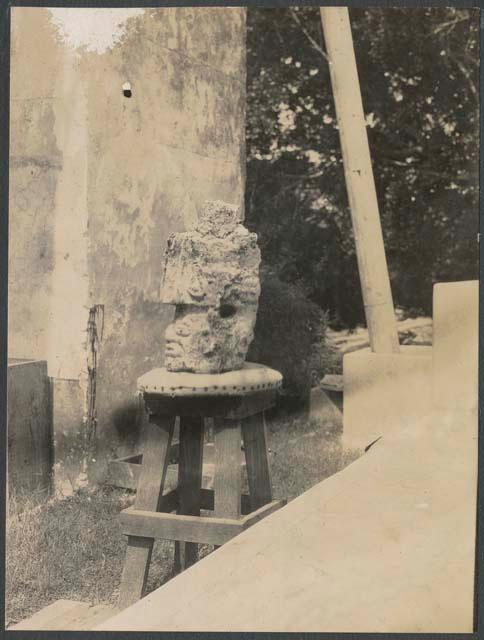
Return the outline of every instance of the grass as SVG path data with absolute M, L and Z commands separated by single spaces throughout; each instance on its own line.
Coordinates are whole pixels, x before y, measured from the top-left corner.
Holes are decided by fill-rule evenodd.
M 29 498 L 10 496 L 7 524 L 6 585 L 6 625 L 20 621 L 59 598 L 116 605 L 127 540 L 119 528 L 117 514 L 132 503 L 133 496 L 122 490 L 101 488 L 93 492 L 80 492 L 67 499 L 39 505 Z M 309 420 L 302 418 L 288 417 L 273 419 L 268 424 L 269 451 L 275 496 L 292 499 L 318 482 L 340 470 L 356 457 L 356 452 L 342 450 L 340 442 L 341 424 L 332 414 L 323 420 Z M 152 591 L 172 576 L 173 542 L 157 541 L 154 548 L 147 589 Z M 211 548 L 205 545 L 201 550 L 201 555 L 208 553 Z
M 341 444 L 341 423 L 337 419 L 330 417 L 324 421 L 315 419 L 307 420 L 288 417 L 268 424 L 268 441 L 273 485 L 275 497 L 284 497 L 290 500 L 296 497 L 322 480 L 344 468 L 358 456 L 358 452 L 351 450 L 343 450 Z

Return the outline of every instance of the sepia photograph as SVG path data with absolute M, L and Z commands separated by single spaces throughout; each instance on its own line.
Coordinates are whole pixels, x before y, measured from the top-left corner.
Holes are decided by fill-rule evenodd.
M 456 633 L 477 632 L 477 558 L 479 274 L 480 9 L 470 6 L 337 6 L 309 4 L 135 7 L 9 6 L 8 223 L 8 362 L 6 374 L 6 499 L 5 630 L 109 632 L 122 639 L 126 632 Z

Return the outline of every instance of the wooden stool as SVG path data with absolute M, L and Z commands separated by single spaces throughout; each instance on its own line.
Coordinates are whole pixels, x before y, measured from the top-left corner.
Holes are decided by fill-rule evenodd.
M 268 459 L 264 412 L 273 405 L 283 377 L 278 372 L 262 365 L 246 363 L 243 369 L 219 374 L 200 374 L 168 372 L 165 368 L 153 370 L 138 379 L 138 388 L 143 395 L 149 419 L 135 504 L 120 514 L 123 531 L 128 537 L 127 553 L 121 582 L 119 606 L 123 609 L 141 598 L 146 584 L 154 539 L 176 540 L 175 561 L 177 570 L 185 568 L 197 561 L 198 543 L 220 545 L 285 504 L 284 500 L 273 501 Z M 201 488 L 204 432 L 204 418 L 214 418 L 215 475 L 213 491 Z M 180 417 L 178 488 L 168 493 L 163 492 L 176 416 Z M 241 441 L 243 437 L 249 488 L 249 495 L 241 495 Z M 214 511 L 214 517 L 199 516 L 201 509 Z

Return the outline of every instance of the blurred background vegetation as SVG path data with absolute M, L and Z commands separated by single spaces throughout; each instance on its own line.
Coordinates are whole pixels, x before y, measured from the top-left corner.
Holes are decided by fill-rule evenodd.
M 292 379 L 306 380 L 312 373 L 302 370 L 315 355 L 309 344 L 322 346 L 318 325 L 347 330 L 365 322 L 333 99 L 318 7 L 272 8 L 249 7 L 247 43 L 247 152 L 246 225 L 258 234 L 263 258 L 262 275 L 263 293 L 252 357 L 282 369 Z M 350 15 L 394 302 L 407 316 L 431 314 L 433 283 L 478 278 L 479 13 L 477 9 L 444 8 L 350 9 Z M 269 316 L 270 332 L 263 330 Z M 322 354 L 323 360 L 331 361 L 331 354 Z

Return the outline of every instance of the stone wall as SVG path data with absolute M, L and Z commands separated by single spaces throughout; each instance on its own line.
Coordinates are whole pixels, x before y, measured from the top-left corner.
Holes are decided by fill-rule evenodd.
M 161 258 L 169 234 L 184 229 L 205 199 L 221 199 L 243 207 L 245 152 L 245 9 L 233 8 L 85 9 L 13 8 L 12 13 L 9 286 L 9 356 L 46 359 L 54 384 L 54 430 L 59 451 L 76 456 L 76 439 L 86 414 L 89 309 L 104 306 L 104 325 L 98 353 L 96 404 L 101 459 L 131 451 L 137 438 L 138 408 L 135 383 L 138 376 L 163 362 L 164 332 L 173 315 L 172 307 L 160 303 Z M 122 89 L 129 82 L 130 96 Z M 102 323 L 98 314 L 98 335 Z

